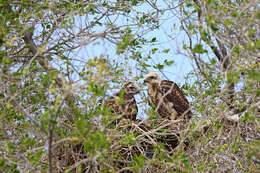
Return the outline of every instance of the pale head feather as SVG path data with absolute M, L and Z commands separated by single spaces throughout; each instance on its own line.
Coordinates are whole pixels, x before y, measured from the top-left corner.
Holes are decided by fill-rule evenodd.
M 144 80 L 144 82 L 151 84 L 159 84 L 162 80 L 159 75 L 155 72 L 149 72 L 146 76 Z
M 129 82 L 125 84 L 124 84 L 121 90 L 126 90 L 124 91 L 128 94 L 136 94 L 140 92 L 140 88 L 134 83 L 133 82 Z

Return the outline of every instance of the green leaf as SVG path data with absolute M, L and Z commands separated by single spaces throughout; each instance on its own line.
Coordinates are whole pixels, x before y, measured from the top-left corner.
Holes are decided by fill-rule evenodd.
M 0 38 L 0 48 L 2 46 L 4 42 L 2 38 Z
M 167 53 L 171 50 L 169 49 L 165 49 L 161 52 L 166 53 Z
M 144 167 L 145 163 L 145 161 L 146 161 L 144 156 L 142 155 L 138 156 L 136 154 L 133 158 L 134 164 L 135 162 L 134 171 L 136 172 L 140 172 L 140 169 Z
M 8 154 L 12 154 L 15 150 L 16 149 L 16 145 L 13 143 L 9 141 L 8 143 L 7 141 L 7 144 Z
M 209 52 L 208 51 L 202 48 L 204 47 L 200 44 L 196 44 L 192 50 L 193 53 L 200 53 L 201 54 Z
M 216 59 L 215 58 L 211 58 L 210 61 L 212 64 L 216 64 Z
M 152 54 L 153 54 L 159 49 L 157 48 L 153 48 L 152 50 Z
M 248 32 L 249 37 L 250 36 L 254 34 L 255 34 L 256 30 L 257 29 L 249 29 Z
M 156 42 L 157 39 L 155 38 L 157 37 L 153 37 L 150 42 Z
M 260 81 L 260 72 L 258 71 L 252 71 L 254 70 L 248 72 L 249 78 L 249 79 L 254 80 L 258 82 Z
M 234 22 L 233 21 L 228 19 L 229 20 L 224 20 L 224 24 L 228 27 L 226 28 L 231 28 L 234 24 Z
M 160 70 L 164 68 L 164 65 L 158 64 L 156 66 L 152 66 L 155 68 Z
M 172 65 L 174 62 L 174 60 L 164 60 L 164 64 L 168 66 Z

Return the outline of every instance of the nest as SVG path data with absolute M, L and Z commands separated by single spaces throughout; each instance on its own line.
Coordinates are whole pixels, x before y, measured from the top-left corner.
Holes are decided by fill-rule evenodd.
M 54 172 L 94 172 L 98 171 L 103 172 L 110 170 L 113 172 L 141 172 L 134 169 L 136 163 L 136 159 L 140 158 L 140 157 L 147 161 L 152 159 L 162 152 L 164 152 L 171 155 L 176 147 L 182 142 L 185 149 L 189 145 L 186 139 L 180 140 L 180 136 L 186 131 L 189 124 L 183 120 L 166 120 L 162 121 L 158 120 L 149 120 L 143 121 L 139 120 L 133 121 L 125 119 L 118 123 L 106 128 L 106 134 L 111 144 L 105 154 L 99 153 L 98 152 L 92 156 L 84 146 L 85 144 L 78 138 L 66 140 L 57 143 L 59 144 L 53 147 L 52 156 L 52 160 Z M 161 163 L 152 162 L 149 164 L 143 167 L 142 171 L 147 172 L 155 172 L 155 169 L 160 170 Z M 46 153 L 42 160 L 47 164 L 48 157 Z M 93 124 L 94 130 L 100 130 L 98 125 Z M 126 135 L 130 135 L 130 141 L 127 141 Z

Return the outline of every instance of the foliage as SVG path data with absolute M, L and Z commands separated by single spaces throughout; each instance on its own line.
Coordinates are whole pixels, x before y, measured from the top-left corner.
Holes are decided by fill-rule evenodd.
M 0 0 L 0 130 L 1 142 L 0 172 L 31 172 L 82 171 L 119 172 L 127 171 L 142 172 L 154 171 L 171 172 L 257 172 L 259 161 L 259 151 L 260 77 L 259 66 L 260 34 L 259 25 L 260 15 L 258 1 L 204 0 L 165 1 L 161 2 L 136 0 L 110 1 L 105 0 L 29 1 Z M 162 38 L 152 34 L 160 30 L 164 22 L 169 23 L 173 17 L 177 21 L 166 31 L 170 39 L 178 40 L 182 48 L 177 52 L 192 60 L 194 69 L 186 76 L 186 81 L 182 88 L 192 101 L 191 106 L 194 116 L 192 121 L 183 127 L 177 122 L 170 122 L 166 127 L 156 115 L 153 109 L 147 108 L 142 104 L 138 105 L 149 118 L 144 121 L 114 123 L 115 117 L 108 108 L 104 108 L 99 102 L 118 90 L 125 82 L 142 80 L 147 71 L 156 70 L 165 75 L 164 70 L 173 68 L 176 59 L 164 58 L 172 55 L 172 51 L 158 46 Z M 104 53 L 99 50 L 107 43 L 111 49 Z M 179 32 L 184 37 L 179 40 L 174 38 Z M 156 55 L 160 63 L 152 63 Z

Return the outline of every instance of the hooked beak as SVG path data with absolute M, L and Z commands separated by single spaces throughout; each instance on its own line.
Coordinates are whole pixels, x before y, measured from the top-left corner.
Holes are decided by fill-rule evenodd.
M 145 78 L 144 83 L 148 83 L 148 79 L 146 79 Z

